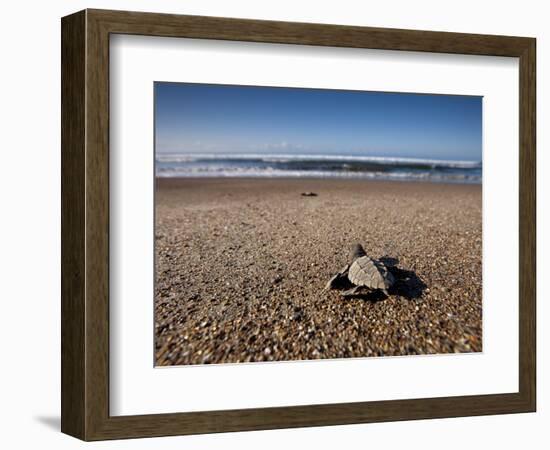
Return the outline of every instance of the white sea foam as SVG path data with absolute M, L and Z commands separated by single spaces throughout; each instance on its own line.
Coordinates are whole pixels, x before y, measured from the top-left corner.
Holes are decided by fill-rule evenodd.
M 269 168 L 264 169 L 252 168 L 235 168 L 231 169 L 223 168 L 216 169 L 210 168 L 206 169 L 200 168 L 165 168 L 157 169 L 156 177 L 167 178 L 219 177 L 234 178 L 244 177 L 255 178 L 329 178 L 352 179 L 390 180 L 409 181 L 423 181 L 440 182 L 463 183 L 481 183 L 481 177 L 472 175 L 472 176 L 461 174 L 446 174 L 430 173 L 425 171 L 421 172 L 382 172 L 378 171 L 364 172 L 324 171 L 318 170 L 284 170 Z
M 265 162 L 278 162 L 280 163 L 298 161 L 323 161 L 371 163 L 390 165 L 427 165 L 437 167 L 462 168 L 466 169 L 471 168 L 477 168 L 481 167 L 481 162 L 477 161 L 429 159 L 420 158 L 397 157 L 354 155 L 326 155 L 302 154 L 298 155 L 278 154 L 192 154 L 160 153 L 156 155 L 157 162 L 174 163 L 181 163 L 214 160 L 236 161 L 255 160 L 259 160 Z
M 161 177 L 266 177 L 270 178 L 285 177 L 382 179 L 391 180 L 420 180 L 440 182 L 481 183 L 482 167 L 481 162 L 394 157 L 342 155 L 299 155 L 277 154 L 165 154 L 156 155 L 156 176 Z

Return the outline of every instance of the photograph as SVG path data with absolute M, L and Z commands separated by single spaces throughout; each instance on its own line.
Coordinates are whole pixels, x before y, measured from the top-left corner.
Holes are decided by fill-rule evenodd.
M 482 352 L 482 160 L 483 96 L 432 93 L 384 92 L 318 88 L 231 85 L 154 81 L 155 252 L 154 263 L 154 366 L 250 363 L 470 353 Z

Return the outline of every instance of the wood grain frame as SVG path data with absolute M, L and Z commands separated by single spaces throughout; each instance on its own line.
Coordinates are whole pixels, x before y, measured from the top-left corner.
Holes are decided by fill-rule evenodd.
M 84 440 L 128 438 L 284 428 L 526 412 L 535 411 L 536 405 L 536 197 L 536 134 L 535 109 L 536 40 L 532 38 L 344 26 L 99 10 L 86 10 L 62 18 L 62 370 L 62 431 Z M 125 34 L 358 48 L 519 57 L 520 176 L 519 199 L 519 392 L 501 394 L 266 408 L 131 416 L 109 416 L 109 35 Z

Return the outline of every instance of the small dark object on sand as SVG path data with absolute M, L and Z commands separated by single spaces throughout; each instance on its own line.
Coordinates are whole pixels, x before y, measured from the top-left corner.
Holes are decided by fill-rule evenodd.
M 316 197 L 318 194 L 314 192 L 311 192 L 307 191 L 309 192 L 302 192 L 301 195 L 307 197 Z
M 388 270 L 386 266 L 383 262 L 368 257 L 361 244 L 355 244 L 352 248 L 351 263 L 347 265 L 331 278 L 325 287 L 325 290 L 332 289 L 345 289 L 351 283 L 352 287 L 343 291 L 342 296 L 347 297 L 360 294 L 369 290 L 374 290 L 379 289 L 387 295 L 389 290 L 395 282 L 393 275 Z

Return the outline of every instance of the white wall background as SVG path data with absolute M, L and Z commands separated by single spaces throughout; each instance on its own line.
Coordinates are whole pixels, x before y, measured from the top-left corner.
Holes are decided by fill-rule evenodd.
M 60 449 L 85 447 L 83 443 L 59 433 L 60 372 L 60 17 L 86 7 L 327 23 L 479 33 L 534 36 L 538 39 L 538 243 L 538 299 L 538 412 L 533 414 L 376 424 L 185 437 L 147 439 L 91 444 L 96 448 L 301 448 L 367 447 L 441 449 L 484 448 L 547 448 L 550 441 L 550 391 L 547 384 L 550 358 L 549 333 L 543 326 L 549 324 L 549 308 L 543 301 L 550 296 L 550 288 L 543 280 L 550 269 L 550 242 L 543 230 L 550 228 L 550 214 L 547 208 L 550 182 L 542 177 L 550 171 L 550 155 L 542 150 L 549 146 L 550 134 L 545 126 L 550 121 L 550 89 L 546 81 L 550 76 L 550 32 L 547 2 L 525 0 L 521 1 L 395 1 L 377 2 L 340 0 L 336 2 L 285 0 L 263 2 L 239 0 L 145 1 L 111 0 L 54 0 L 46 2 L 21 1 L 4 3 L 0 17 L 2 65 L 0 71 L 0 186 L 0 300 L 3 308 L 0 318 L 2 361 L 0 380 L 1 423 L 0 446 L 11 449 L 35 446 Z

